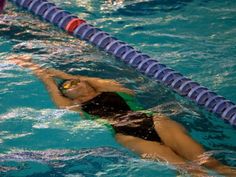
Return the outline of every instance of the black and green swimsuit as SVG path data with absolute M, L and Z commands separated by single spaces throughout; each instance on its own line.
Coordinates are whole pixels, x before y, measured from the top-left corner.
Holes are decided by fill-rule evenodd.
M 146 113 L 141 112 L 142 108 L 138 104 L 134 97 L 124 93 L 116 92 L 104 92 L 92 99 L 82 104 L 82 110 L 92 118 L 97 118 L 97 117 L 108 120 L 108 122 L 115 122 L 111 124 L 116 133 L 120 133 L 137 137 L 147 140 L 152 141 L 157 141 L 161 142 L 161 140 L 154 128 L 154 123 L 152 118 L 153 116 Z

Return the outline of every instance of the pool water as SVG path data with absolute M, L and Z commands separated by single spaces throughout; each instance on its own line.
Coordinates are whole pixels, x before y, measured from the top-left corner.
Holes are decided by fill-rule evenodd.
M 14 54 L 31 54 L 34 61 L 45 67 L 53 67 L 69 73 L 113 79 L 134 90 L 140 103 L 147 109 L 151 108 L 168 116 L 184 125 L 192 137 L 202 144 L 207 150 L 206 155 L 212 155 L 225 164 L 236 167 L 236 144 L 235 129 L 215 116 L 198 107 L 193 103 L 177 95 L 166 88 L 152 81 L 90 45 L 67 35 L 56 28 L 17 8 L 13 4 L 8 4 L 4 15 L 0 15 L 0 111 L 0 176 L 169 176 L 175 176 L 180 173 L 177 169 L 167 163 L 144 160 L 139 157 L 117 143 L 111 132 L 106 126 L 90 120 L 85 120 L 76 113 L 68 110 L 57 109 L 41 81 L 34 76 L 30 71 L 11 64 L 5 58 Z M 236 49 L 235 45 L 236 37 L 236 2 L 228 0 L 223 1 L 199 0 L 129 0 L 125 1 L 79 0 L 64 1 L 60 0 L 52 0 L 59 6 L 72 12 L 96 26 L 104 30 L 164 63 L 185 75 L 231 100 L 236 103 Z M 217 176 L 214 172 L 208 172 L 212 175 Z

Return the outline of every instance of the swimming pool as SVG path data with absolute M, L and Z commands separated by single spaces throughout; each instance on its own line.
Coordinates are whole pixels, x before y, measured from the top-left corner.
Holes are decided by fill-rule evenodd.
M 204 145 L 211 153 L 232 166 L 236 166 L 235 161 L 236 156 L 234 130 L 215 117 L 206 113 L 189 102 L 139 74 L 89 45 L 69 37 L 63 33 L 23 12 L 10 6 L 0 25 L 1 41 L 0 49 L 2 62 L 1 67 L 1 148 L 1 173 L 11 176 L 41 175 L 116 176 L 159 176 L 174 176 L 176 172 L 174 168 L 165 164 L 142 160 L 116 143 L 110 131 L 103 126 L 87 120 L 81 120 L 76 113 L 55 108 L 41 82 L 27 71 L 7 63 L 4 57 L 16 53 L 28 53 L 33 54 L 35 61 L 50 67 L 58 68 L 71 73 L 102 77 L 115 79 L 136 91 L 138 100 L 147 108 L 153 107 L 157 110 L 160 110 L 186 126 L 192 136 Z M 235 102 L 236 98 L 235 90 L 236 84 L 234 80 L 236 75 L 235 70 L 235 18 L 234 13 L 236 5 L 230 1 L 198 1 L 131 1 L 111 5 L 107 2 L 101 1 L 72 1 L 65 3 L 61 1 L 53 1 L 64 8 L 91 22 L 97 26 L 156 58 L 160 58 L 161 62 L 166 64 Z

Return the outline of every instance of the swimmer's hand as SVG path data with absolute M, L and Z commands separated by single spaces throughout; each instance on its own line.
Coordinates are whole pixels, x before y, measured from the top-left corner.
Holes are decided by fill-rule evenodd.
M 32 62 L 32 56 L 30 55 L 12 55 L 8 57 L 7 56 L 8 61 L 13 64 L 15 64 L 22 67 L 27 68 L 33 71 L 35 75 L 36 75 L 41 78 L 46 77 L 50 77 L 50 76 L 46 71 L 46 69 L 42 68 L 41 67 L 41 66 Z
M 29 55 L 12 55 L 8 57 L 7 58 L 7 59 L 10 63 L 15 64 L 19 66 L 27 68 L 29 67 L 33 64 L 32 61 L 32 57 Z

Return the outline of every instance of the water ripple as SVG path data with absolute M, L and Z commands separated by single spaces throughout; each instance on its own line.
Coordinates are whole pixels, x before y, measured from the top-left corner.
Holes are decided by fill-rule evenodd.
M 0 162 L 4 164 L 7 162 L 15 162 L 27 164 L 32 163 L 41 163 L 49 166 L 51 170 L 46 172 L 40 172 L 43 176 L 48 175 L 54 175 L 61 174 L 65 175 L 94 176 L 117 176 L 117 174 L 123 174 L 124 176 L 145 174 L 149 172 L 156 172 L 156 174 L 160 172 L 163 174 L 172 174 L 166 170 L 175 170 L 174 168 L 165 164 L 155 163 L 150 161 L 146 161 L 135 158 L 135 156 L 129 155 L 126 152 L 118 150 L 119 149 L 108 147 L 100 147 L 100 148 L 73 150 L 63 149 L 59 150 L 55 149 L 51 149 L 40 151 L 27 151 L 16 149 L 4 154 L 0 154 Z M 26 171 L 28 166 L 16 166 L 17 170 Z M 16 170 L 14 166 L 10 166 L 8 171 L 12 171 Z M 5 172 L 8 166 L 4 165 L 1 172 Z M 31 167 L 31 171 L 36 171 L 35 173 L 37 174 L 35 167 Z

